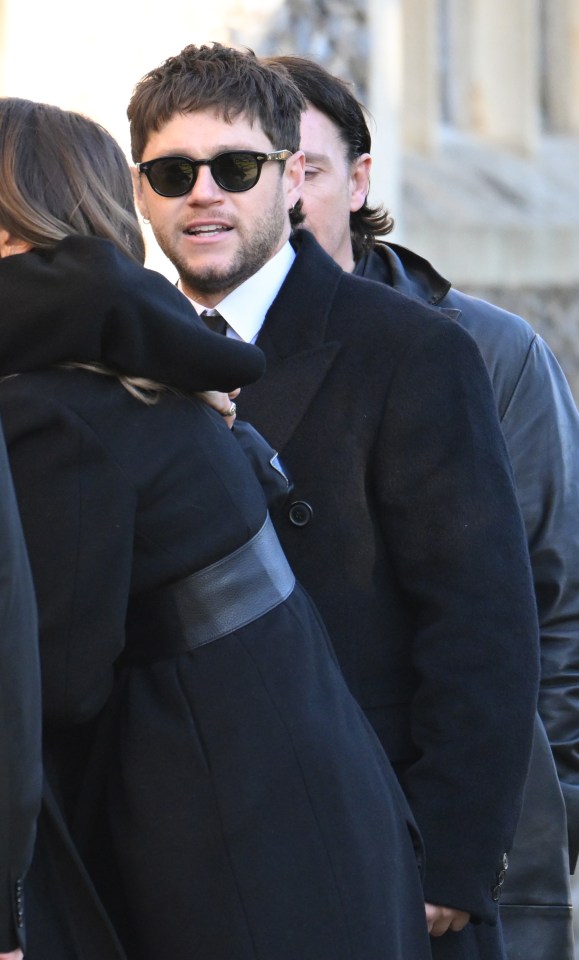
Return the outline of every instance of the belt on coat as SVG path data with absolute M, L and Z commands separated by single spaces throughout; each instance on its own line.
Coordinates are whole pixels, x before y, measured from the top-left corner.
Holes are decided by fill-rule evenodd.
M 144 597 L 134 600 L 127 624 L 127 645 L 123 659 L 158 659 L 196 649 L 250 624 L 286 600 L 294 589 L 295 579 L 268 515 L 262 527 L 254 537 L 232 553 L 186 578 L 163 587 Z

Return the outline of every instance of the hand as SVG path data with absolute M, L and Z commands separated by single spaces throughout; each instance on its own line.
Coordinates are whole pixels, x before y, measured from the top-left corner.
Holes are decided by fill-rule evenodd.
M 6 953 L 0 953 L 0 960 L 23 960 L 23 952 L 19 949 Z
M 428 931 L 431 936 L 438 937 L 449 931 L 459 932 L 466 926 L 470 919 L 470 914 L 464 911 L 428 903 L 425 903 L 426 918 Z
M 197 398 L 202 400 L 222 415 L 230 428 L 232 427 L 236 416 L 235 410 L 231 415 L 227 412 L 232 408 L 232 402 L 240 393 L 240 389 L 236 389 L 228 394 L 217 391 L 207 391 L 196 393 Z

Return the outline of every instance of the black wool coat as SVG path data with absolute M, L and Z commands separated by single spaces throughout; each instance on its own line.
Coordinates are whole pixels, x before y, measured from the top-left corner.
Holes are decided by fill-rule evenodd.
M 265 377 L 242 391 L 237 408 L 278 450 L 295 484 L 290 503 L 275 522 L 289 560 L 326 619 L 348 685 L 365 711 L 398 772 L 426 842 L 425 898 L 429 901 L 469 911 L 475 920 L 495 924 L 506 859 L 516 826 L 529 755 L 537 695 L 538 664 L 537 619 L 524 532 L 489 380 L 474 340 L 454 322 L 388 288 L 344 273 L 306 232 L 296 234 L 297 258 L 268 313 L 257 342 L 268 359 Z M 472 924 L 464 934 L 449 934 L 433 944 L 438 956 L 498 958 L 503 955 L 499 931 L 484 925 L 475 936 Z
M 177 960 L 296 960 L 429 959 L 419 864 L 421 844 L 407 801 L 371 727 L 345 685 L 317 610 L 290 574 L 290 586 L 252 618 L 232 620 L 230 598 L 242 572 L 230 578 L 225 629 L 197 647 L 184 642 L 190 619 L 174 604 L 172 585 L 218 562 L 202 601 L 215 614 L 215 584 L 228 557 L 251 542 L 266 522 L 266 502 L 249 461 L 221 417 L 201 401 L 167 392 L 152 407 L 135 398 L 113 377 L 78 369 L 49 367 L 7 378 L 0 383 L 0 408 L 38 600 L 46 790 L 34 862 L 27 882 L 30 960 L 154 960 L 165 955 Z M 99 275 L 100 306 L 63 315 L 76 331 L 100 327 L 109 276 Z M 47 294 L 41 304 L 57 327 L 63 323 L 62 299 Z M 1 262 L 0 281 L 3 303 L 20 298 Z M 19 268 L 36 273 L 37 255 L 25 254 Z M 212 349 L 232 357 L 224 339 L 216 336 Z M 20 351 L 14 345 L 7 362 L 17 371 Z M 254 348 L 236 344 L 237 356 L 259 354 Z M 49 354 L 55 345 L 48 323 L 44 336 Z M 142 288 L 147 286 L 147 271 L 137 270 Z M 141 347 L 148 341 L 147 323 L 143 320 Z M 257 587 L 252 578 L 243 581 L 248 593 Z M 119 319 L 123 303 L 114 298 Z
M 0 427 L 0 953 L 8 952 L 18 948 L 25 950 L 25 914 L 23 896 L 23 882 L 32 857 L 36 820 L 40 807 L 42 782 L 41 767 L 40 680 L 36 604 L 32 579 L 9 467 L 3 432 Z

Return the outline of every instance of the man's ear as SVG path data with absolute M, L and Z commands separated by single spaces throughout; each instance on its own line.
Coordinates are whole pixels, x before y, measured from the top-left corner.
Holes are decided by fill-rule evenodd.
M 31 244 L 15 236 L 5 229 L 0 229 L 0 258 L 7 257 L 13 255 L 27 252 L 33 248 Z
M 372 161 L 370 154 L 363 153 L 352 162 L 350 173 L 350 210 L 352 213 L 358 211 L 364 204 L 369 192 L 370 186 L 370 173 Z
M 285 162 L 284 179 L 286 184 L 287 208 L 292 209 L 301 197 L 305 176 L 305 155 L 303 151 L 298 150 Z
M 133 181 L 133 187 L 135 202 L 136 205 L 143 218 L 147 220 L 150 219 L 142 182 L 142 178 L 137 168 L 131 165 L 131 173 Z

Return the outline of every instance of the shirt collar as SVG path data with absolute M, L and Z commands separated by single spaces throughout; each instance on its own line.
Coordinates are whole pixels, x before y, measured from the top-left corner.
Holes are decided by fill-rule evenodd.
M 228 335 L 249 343 L 254 343 L 258 336 L 269 308 L 276 297 L 292 265 L 296 254 L 288 240 L 278 252 L 255 273 L 224 298 L 215 308 L 228 323 Z M 190 300 L 199 314 L 206 308 L 196 301 Z

